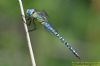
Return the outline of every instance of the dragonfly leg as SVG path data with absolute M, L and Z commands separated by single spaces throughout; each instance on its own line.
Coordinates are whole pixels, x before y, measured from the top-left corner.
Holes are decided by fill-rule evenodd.
M 26 16 L 22 15 L 20 16 L 25 17 L 26 21 L 30 22 L 28 21 L 30 21 L 30 16 L 29 18 L 26 14 Z M 25 23 L 24 20 L 23 22 Z M 23 19 L 22 18 L 22 20 L 23 20 Z M 27 22 L 26 23 L 27 25 Z
M 37 29 L 36 26 L 34 19 L 35 18 L 30 18 L 29 23 L 27 20 L 27 25 L 31 28 L 27 31 L 31 32 L 36 30 Z
M 28 26 L 28 30 L 29 28 L 28 32 L 31 32 L 36 30 L 36 25 L 34 21 L 34 18 L 32 18 L 26 15 L 26 16 L 21 15 L 23 16 L 21 17 L 25 17 L 27 26 Z
M 30 32 L 35 31 L 37 29 L 35 25 L 34 26 L 34 27 L 28 30 Z
M 34 29 L 29 29 L 28 32 L 31 32 L 36 30 L 36 28 L 32 28 Z
M 30 26 L 32 21 L 31 20 L 27 20 L 26 24 L 29 26 Z

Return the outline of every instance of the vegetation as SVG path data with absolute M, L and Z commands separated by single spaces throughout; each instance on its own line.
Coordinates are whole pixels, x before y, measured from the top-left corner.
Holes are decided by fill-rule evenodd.
M 49 21 L 57 30 L 59 32 L 63 35 L 63 37 L 67 39 L 80 55 L 82 59 L 82 61 L 99 61 L 100 59 L 100 51 L 99 53 L 100 47 L 100 4 L 99 6 L 100 2 L 99 0 L 23 0 L 25 10 L 29 8 L 33 8 L 37 9 L 41 11 L 43 10 L 47 11 L 48 15 L 49 15 L 48 18 Z M 31 61 L 27 44 L 24 27 L 23 26 L 23 21 L 21 16 L 19 4 L 17 0 L 0 0 L 0 66 L 31 66 Z M 37 27 L 37 30 L 30 33 L 33 49 L 34 52 L 37 65 L 38 66 L 71 66 L 73 61 L 81 61 L 77 59 L 59 40 L 52 36 L 47 32 L 45 30 L 43 26 L 38 23 L 36 23 Z

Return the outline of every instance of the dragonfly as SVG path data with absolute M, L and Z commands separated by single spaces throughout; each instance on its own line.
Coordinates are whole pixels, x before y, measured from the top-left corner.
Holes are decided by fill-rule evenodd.
M 51 24 L 48 23 L 48 21 L 46 13 L 44 12 L 37 11 L 36 9 L 27 9 L 26 12 L 26 18 L 27 22 L 26 23 L 29 27 L 32 23 L 34 26 L 36 26 L 35 22 L 38 21 L 36 22 L 40 22 L 40 24 L 42 24 L 46 29 L 48 31 L 59 39 L 71 52 L 79 59 L 80 59 L 80 56 L 78 54 L 66 40 L 58 33 L 59 32 L 55 30 L 51 25 Z M 37 28 L 35 27 L 33 27 L 33 28 L 29 30 L 29 32 L 34 30 Z

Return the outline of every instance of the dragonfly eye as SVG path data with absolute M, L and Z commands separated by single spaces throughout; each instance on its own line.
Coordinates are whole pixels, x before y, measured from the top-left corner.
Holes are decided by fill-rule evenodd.
M 27 9 L 26 13 L 29 17 L 30 16 L 35 12 L 35 9 Z

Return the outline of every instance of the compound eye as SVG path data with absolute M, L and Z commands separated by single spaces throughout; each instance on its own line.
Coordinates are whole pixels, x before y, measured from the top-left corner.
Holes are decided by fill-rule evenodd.
M 26 13 L 28 13 L 26 14 L 30 16 L 36 11 L 34 9 L 27 9 Z

